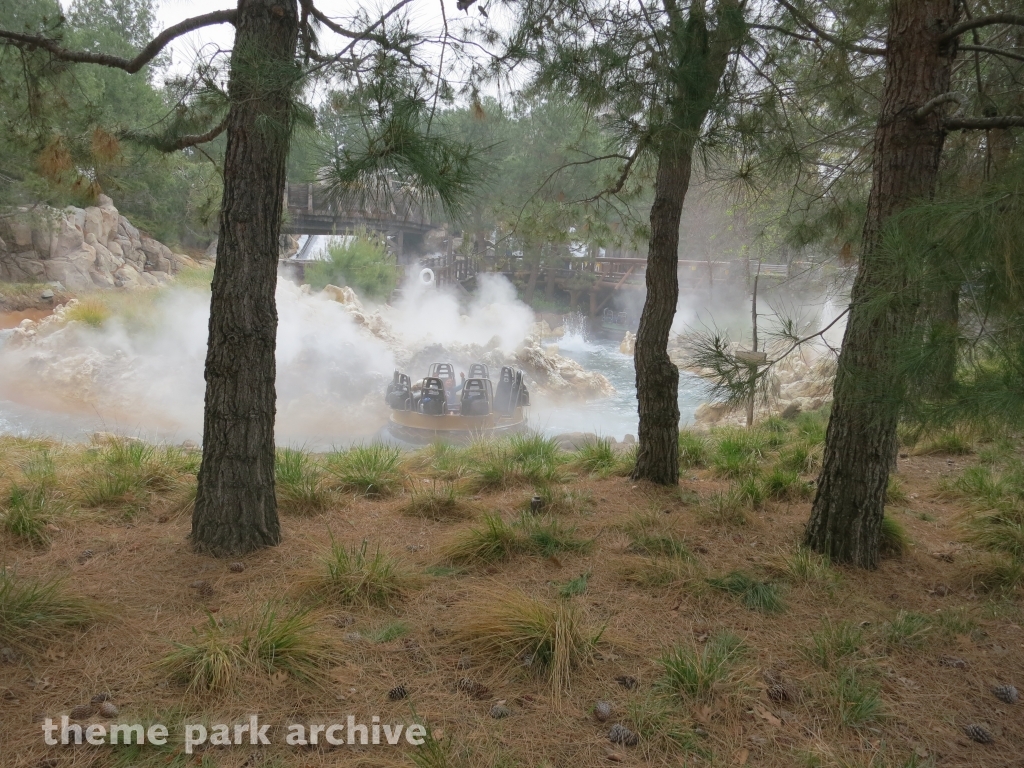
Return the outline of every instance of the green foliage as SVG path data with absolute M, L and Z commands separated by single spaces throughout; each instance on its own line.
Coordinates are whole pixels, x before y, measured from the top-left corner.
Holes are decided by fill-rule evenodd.
M 565 599 L 582 595 L 586 593 L 591 572 L 587 571 L 559 586 L 558 591 L 559 597 Z
M 324 472 L 318 461 L 304 450 L 286 448 L 276 451 L 275 476 L 275 483 L 278 506 L 284 512 L 299 514 L 314 514 L 324 511 L 329 505 L 330 497 L 323 485 Z
M 483 515 L 483 526 L 460 531 L 445 549 L 445 557 L 450 562 L 458 564 L 473 564 L 498 562 L 522 554 L 549 556 L 564 552 L 588 552 L 592 546 L 592 541 L 578 538 L 575 534 L 575 528 L 566 526 L 557 519 L 540 520 L 527 513 L 511 523 L 506 522 L 498 515 Z
M 16 485 L 10 489 L 7 502 L 0 510 L 3 527 L 10 534 L 34 546 L 43 546 L 49 542 L 49 534 L 46 527 L 50 520 L 46 496 L 43 490 L 38 488 L 26 488 Z
M 681 468 L 702 468 L 707 466 L 711 453 L 711 449 L 708 438 L 699 432 L 684 429 L 679 432 L 679 458 Z
M 315 289 L 322 289 L 327 285 L 350 286 L 362 296 L 380 300 L 389 298 L 397 284 L 399 273 L 395 257 L 387 249 L 384 243 L 365 231 L 360 231 L 351 236 L 348 242 L 331 244 L 327 259 L 310 263 L 305 270 L 305 280 Z
M 211 614 L 203 628 L 193 628 L 193 641 L 189 643 L 174 643 L 175 648 L 161 660 L 162 669 L 186 683 L 190 691 L 219 691 L 232 687 L 242 674 L 284 672 L 304 681 L 314 681 L 335 658 L 335 653 L 318 638 L 311 618 L 305 612 L 281 616 L 279 607 L 269 603 L 247 623 L 220 622 Z
M 900 610 L 895 618 L 885 624 L 884 637 L 887 647 L 907 650 L 918 649 L 925 643 L 933 629 L 933 623 L 929 618 L 921 614 Z
M 96 610 L 82 599 L 67 594 L 63 580 L 54 578 L 43 580 L 23 578 L 6 569 L 0 569 L 0 644 L 7 646 L 23 647 L 49 640 L 65 630 L 88 625 L 96 616 Z
M 345 605 L 386 607 L 406 596 L 414 584 L 414 580 L 397 559 L 378 548 L 368 555 L 368 543 L 365 539 L 359 546 L 347 547 L 333 539 L 330 550 L 323 560 L 323 572 L 309 584 L 310 591 L 318 598 Z
M 909 538 L 903 525 L 891 517 L 885 516 L 882 521 L 880 536 L 880 551 L 883 556 L 900 557 L 905 552 L 909 545 Z
M 542 488 L 563 482 L 566 478 L 562 468 L 564 457 L 555 441 L 536 433 L 518 433 L 503 439 L 487 442 L 477 446 L 478 455 L 471 475 L 471 483 L 478 490 L 502 490 L 522 485 L 531 485 Z
M 833 670 L 844 666 L 848 660 L 860 652 L 863 642 L 863 632 L 852 623 L 844 621 L 834 622 L 826 616 L 822 621 L 822 628 L 811 634 L 811 645 L 805 649 L 806 655 L 817 664 L 827 670 Z
M 832 705 L 841 723 L 848 727 L 860 727 L 875 721 L 881 713 L 882 707 L 878 686 L 868 679 L 866 673 L 854 667 L 844 667 L 838 674 L 831 684 L 829 690 Z
M 740 598 L 743 605 L 750 609 L 768 613 L 775 613 L 784 611 L 786 606 L 782 599 L 777 586 L 769 582 L 759 581 L 740 571 L 733 571 L 721 577 L 709 578 L 708 582 L 713 588 L 723 591 Z
M 727 631 L 711 637 L 701 649 L 674 646 L 657 660 L 664 673 L 656 684 L 659 689 L 691 701 L 708 701 L 732 673 L 735 663 L 742 657 L 745 649 L 739 638 Z
M 330 453 L 325 460 L 326 469 L 336 488 L 371 497 L 386 497 L 396 492 L 402 486 L 402 478 L 400 468 L 402 453 L 400 448 L 382 443 L 372 443 L 368 445 L 355 446 L 345 451 Z
M 425 490 L 412 490 L 409 500 L 403 507 L 403 512 L 408 515 L 437 521 L 458 520 L 471 518 L 474 514 L 474 508 L 462 498 L 454 484 L 450 483 L 443 484 L 439 487 L 435 483 Z
M 572 462 L 577 468 L 592 474 L 608 474 L 617 466 L 618 459 L 609 439 L 605 438 L 596 438 L 598 439 L 586 442 L 575 451 Z

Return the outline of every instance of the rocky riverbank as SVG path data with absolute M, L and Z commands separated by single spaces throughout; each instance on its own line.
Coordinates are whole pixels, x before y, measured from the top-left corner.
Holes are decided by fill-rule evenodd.
M 97 207 L 76 208 L 23 207 L 16 215 L 0 219 L 0 281 L 12 283 L 52 283 L 57 290 L 75 293 L 105 288 L 131 289 L 165 284 L 182 268 L 197 266 L 197 262 L 187 255 L 173 252 L 170 248 L 141 232 L 120 214 L 109 197 L 100 194 Z

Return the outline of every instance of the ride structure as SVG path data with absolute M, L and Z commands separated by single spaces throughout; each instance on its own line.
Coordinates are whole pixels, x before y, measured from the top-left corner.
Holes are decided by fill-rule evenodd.
M 483 436 L 520 431 L 526 427 L 530 397 L 521 370 L 508 366 L 501 368 L 496 384 L 491 380 L 487 366 L 479 362 L 472 365 L 460 391 L 456 393 L 455 366 L 447 362 L 432 363 L 425 377 L 414 384 L 407 374 L 396 370 L 385 394 L 385 401 L 391 410 L 389 428 L 393 435 L 409 442 L 429 442 L 440 439 L 458 442 Z

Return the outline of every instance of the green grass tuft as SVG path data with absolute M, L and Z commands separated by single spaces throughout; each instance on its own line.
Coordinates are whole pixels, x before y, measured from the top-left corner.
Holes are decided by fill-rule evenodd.
M 759 581 L 740 571 L 733 571 L 723 576 L 708 579 L 709 585 L 716 589 L 726 592 L 740 598 L 745 607 L 767 613 L 775 613 L 784 611 L 786 607 L 782 599 L 777 586 L 769 582 Z
M 284 448 L 277 450 L 275 466 L 275 485 L 278 505 L 282 512 L 303 515 L 317 514 L 327 509 L 330 504 L 331 497 L 324 485 L 324 471 L 318 461 L 307 452 L 299 449 Z
M 559 597 L 565 599 L 582 595 L 586 593 L 591 572 L 588 571 L 580 575 L 559 586 L 558 591 Z
M 26 488 L 16 485 L 10 489 L 7 502 L 0 510 L 0 519 L 5 530 L 13 536 L 33 546 L 42 547 L 49 543 L 50 537 L 46 525 L 51 521 L 45 492 L 38 487 Z
M 491 563 L 506 560 L 519 553 L 522 547 L 520 532 L 512 524 L 506 523 L 500 516 L 484 514 L 481 526 L 460 531 L 444 551 L 446 560 L 455 564 L 468 564 Z
M 921 614 L 900 610 L 892 620 L 886 623 L 884 630 L 884 640 L 887 647 L 891 649 L 913 650 L 923 646 L 934 629 L 931 619 Z
M 575 468 L 591 474 L 606 475 L 612 472 L 618 464 L 618 458 L 609 439 L 605 438 L 598 438 L 595 440 L 591 440 L 578 447 L 572 455 L 571 463 Z
M 711 450 L 710 442 L 707 436 L 698 432 L 684 429 L 679 432 L 678 446 L 680 467 L 684 469 L 697 468 L 704 468 L 708 466 Z
M 51 639 L 62 631 L 87 625 L 96 618 L 97 612 L 86 600 L 66 594 L 64 580 L 56 579 L 38 580 L 22 578 L 5 569 L 0 569 L 0 646 L 24 647 Z
M 369 497 L 390 497 L 402 487 L 403 479 L 400 469 L 402 454 L 400 447 L 379 443 L 372 443 L 368 445 L 354 446 L 348 450 L 331 452 L 325 459 L 326 470 L 334 487 L 339 490 L 347 491 Z
M 323 560 L 324 570 L 309 586 L 312 593 L 320 598 L 344 605 L 352 605 L 386 607 L 406 596 L 414 584 L 414 579 L 395 558 L 377 548 L 372 554 L 368 554 L 368 543 L 365 539 L 358 547 L 346 547 L 332 539 L 331 548 Z
M 161 660 L 161 666 L 166 672 L 186 683 L 190 691 L 217 691 L 231 688 L 244 674 L 285 672 L 303 681 L 314 681 L 335 658 L 335 653 L 319 639 L 309 615 L 303 612 L 281 616 L 277 606 L 268 603 L 260 613 L 244 624 L 221 623 L 211 614 L 203 628 L 193 628 L 193 641 L 189 643 L 175 643 L 175 649 Z
M 709 639 L 702 649 L 673 646 L 657 660 L 662 669 L 664 675 L 656 682 L 657 689 L 691 701 L 708 701 L 731 675 L 735 664 L 746 651 L 739 638 L 729 632 L 722 632 Z
M 880 551 L 883 556 L 896 557 L 903 556 L 909 545 L 909 538 L 902 524 L 890 517 L 886 516 L 882 520 L 880 536 Z
M 444 483 L 439 488 L 436 482 L 424 490 L 413 490 L 408 501 L 402 507 L 403 513 L 409 516 L 439 521 L 463 520 L 472 518 L 475 513 L 474 507 L 463 499 L 452 483 Z
M 804 649 L 805 655 L 818 665 L 827 670 L 833 670 L 845 665 L 846 661 L 858 653 L 863 645 L 863 632 L 852 623 L 844 621 L 834 622 L 826 616 L 822 621 L 822 628 L 811 634 L 811 645 Z

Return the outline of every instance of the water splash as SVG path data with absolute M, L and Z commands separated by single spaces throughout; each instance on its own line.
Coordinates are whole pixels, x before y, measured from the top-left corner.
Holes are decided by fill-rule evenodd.
M 602 347 L 596 344 L 590 339 L 589 332 L 588 318 L 578 311 L 565 316 L 563 324 L 564 332 L 562 337 L 556 342 L 560 351 L 583 353 L 600 351 Z

